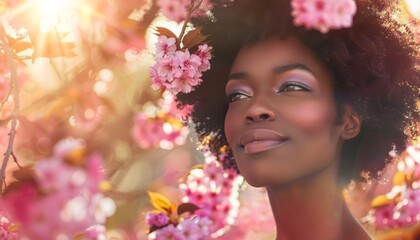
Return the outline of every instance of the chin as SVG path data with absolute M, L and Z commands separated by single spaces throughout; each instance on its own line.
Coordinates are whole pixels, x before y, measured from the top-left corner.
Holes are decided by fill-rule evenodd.
M 283 182 L 283 181 L 279 182 L 280 181 L 276 181 L 274 182 L 271 178 L 271 180 L 267 178 L 267 175 L 262 175 L 250 174 L 252 175 L 246 174 L 242 174 L 246 182 L 253 187 L 257 188 L 266 187 L 271 185 L 275 185 L 282 184 Z M 288 182 L 286 181 L 284 181 L 284 182 Z

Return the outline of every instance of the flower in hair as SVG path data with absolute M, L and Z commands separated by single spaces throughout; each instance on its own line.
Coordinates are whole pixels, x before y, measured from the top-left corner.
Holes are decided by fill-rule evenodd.
M 323 33 L 327 33 L 331 29 L 338 29 L 352 26 L 352 19 L 356 12 L 356 4 L 354 0 L 292 0 L 291 4 L 292 10 L 292 15 L 294 18 L 294 24 L 297 26 L 304 26 L 309 29 L 316 29 Z
M 167 29 L 162 28 L 158 28 L 159 37 L 156 46 L 156 52 L 155 56 L 156 62 L 150 69 L 152 88 L 155 89 L 167 90 L 173 94 L 178 94 L 179 92 L 188 93 L 194 90 L 195 87 L 202 83 L 202 73 L 210 68 L 211 50 L 212 48 L 206 44 L 202 44 L 206 38 L 200 34 L 198 29 L 189 32 L 180 40 L 177 36 Z

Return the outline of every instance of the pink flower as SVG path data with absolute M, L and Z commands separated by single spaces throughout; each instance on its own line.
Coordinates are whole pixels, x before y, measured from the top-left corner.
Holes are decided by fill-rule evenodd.
M 187 13 L 186 8 L 186 7 L 189 3 L 189 1 L 183 0 L 157 0 L 157 4 L 161 9 L 162 14 L 166 16 L 169 20 L 175 21 L 179 23 L 183 21 L 185 18 Z
M 194 53 L 191 54 L 188 49 L 184 50 L 176 50 L 175 39 L 162 36 L 160 36 L 156 45 L 156 62 L 149 70 L 151 76 L 152 88 L 156 90 L 159 89 L 167 90 L 175 95 L 180 92 L 187 93 L 192 92 L 196 86 L 202 83 L 202 72 L 206 71 L 210 69 L 211 47 L 205 44 L 198 46 L 198 50 Z
M 106 234 L 106 230 L 105 226 L 97 224 L 92 226 L 91 226 L 84 231 L 84 239 L 87 240 L 105 240 L 107 239 Z
M 157 63 L 156 68 L 160 79 L 164 80 L 163 84 L 173 82 L 175 78 L 177 78 L 181 77 L 182 73 L 182 68 L 180 67 L 178 59 L 177 60 L 175 56 L 170 55 L 168 56 L 162 57 Z M 168 86 L 170 87 L 170 83 Z
M 200 227 L 194 222 L 191 220 L 187 219 L 178 224 L 177 229 L 179 229 L 185 240 L 196 240 L 203 239 L 203 235 L 200 230 Z
M 159 119 L 148 118 L 144 113 L 138 112 L 135 117 L 135 124 L 133 130 L 132 128 L 132 133 L 134 140 L 138 143 L 141 148 L 159 147 L 161 140 L 165 139 L 166 135 L 163 129 L 164 120 Z
M 158 0 L 157 4 L 161 9 L 162 14 L 166 16 L 169 20 L 175 21 L 179 23 L 185 20 L 187 13 L 187 9 L 191 3 L 191 0 Z M 210 0 L 204 0 L 201 4 L 199 8 L 191 15 L 196 16 L 204 16 L 208 11 L 212 9 L 213 6 Z M 194 2 L 197 3 L 197 1 Z
M 408 226 L 416 223 L 420 217 L 420 192 L 418 189 L 414 189 L 408 188 L 404 193 L 403 198 L 397 205 L 395 209 L 394 217 L 399 225 L 400 226 Z
M 85 147 L 85 145 L 84 141 L 80 139 L 77 139 L 70 137 L 69 138 L 63 139 L 56 143 L 53 150 L 54 150 L 54 156 L 61 158 L 65 156 L 72 151 L 76 149 L 81 149 Z
M 212 47 L 211 47 L 206 44 L 204 44 L 199 46 L 197 51 L 195 54 L 201 59 L 201 63 L 199 67 L 200 71 L 204 72 L 210 69 L 210 65 L 211 53 Z
M 214 233 L 230 224 L 234 223 L 238 211 L 239 203 L 237 193 L 239 185 L 237 177 L 231 178 L 231 175 L 226 173 L 222 166 L 217 162 L 215 158 L 211 156 L 207 156 L 206 163 L 202 169 L 195 169 L 191 171 L 186 181 L 179 186 L 185 197 L 184 197 L 183 201 L 193 203 L 201 208 L 195 212 L 198 216 L 208 218 L 213 224 L 209 228 L 209 233 Z
M 77 189 L 87 180 L 85 175 L 82 180 L 79 175 L 73 182 L 71 179 L 78 174 L 76 168 L 65 163 L 59 158 L 50 158 L 37 162 L 35 166 L 35 171 L 38 178 L 39 187 L 44 191 L 49 192 L 54 192 L 66 189 L 72 191 L 63 191 L 66 195 L 66 197 L 72 197 L 77 194 L 78 190 Z
M 115 212 L 115 203 L 110 199 L 105 197 L 99 191 L 98 183 L 102 178 L 102 162 L 99 155 L 93 154 L 81 160 L 84 164 L 79 166 L 68 164 L 65 160 L 69 153 L 80 147 L 77 140 L 66 139 L 56 144 L 55 149 L 55 154 L 51 157 L 37 161 L 34 167 L 36 176 L 33 183 L 23 183 L 8 193 L 1 199 L 0 205 L 21 227 L 21 235 L 29 239 L 54 239 L 60 234 L 68 236 L 72 236 L 77 232 L 88 227 L 99 223 L 103 224 L 107 218 Z
M 160 35 L 156 44 L 156 58 L 160 58 L 166 55 L 174 55 L 177 48 L 176 43 L 176 39 L 172 37 L 169 37 L 169 38 L 163 35 Z
M 186 51 L 177 51 L 175 54 L 175 58 L 177 61 L 179 66 L 182 71 L 184 76 L 187 77 L 193 78 L 199 76 L 197 77 L 201 77 L 201 73 L 198 68 L 201 64 L 201 60 L 198 56 L 194 54 L 190 54 L 188 50 L 184 50 Z
M 175 101 L 172 96 L 171 99 L 164 99 L 160 106 L 155 106 L 151 107 L 146 111 L 148 114 L 142 112 L 136 113 L 134 126 L 132 130 L 132 135 L 134 139 L 139 145 L 142 148 L 146 148 L 159 147 L 165 149 L 170 149 L 175 145 L 181 145 L 185 143 L 186 137 L 189 132 L 188 128 L 183 125 L 182 120 L 186 118 L 185 115 L 187 114 L 188 108 L 181 110 L 177 110 Z M 154 114 L 150 113 L 154 111 Z
M 146 217 L 146 221 L 150 228 L 152 226 L 161 227 L 169 223 L 169 220 L 167 215 L 161 212 L 157 213 L 153 213 L 149 212 Z
M 19 236 L 18 232 L 14 232 L 10 231 L 10 229 L 12 226 L 8 218 L 5 217 L 0 215 L 0 239 L 5 240 L 16 240 L 20 239 Z
M 156 231 L 156 235 L 154 239 L 153 237 L 152 239 L 161 240 L 185 240 L 185 238 L 180 230 L 176 228 L 172 225 L 168 225 L 168 226 L 163 228 Z
M 373 217 L 374 217 L 374 224 L 380 228 L 392 227 L 396 226 L 396 222 L 393 217 L 394 215 L 394 209 L 396 205 L 397 204 L 386 204 L 388 205 L 381 206 L 374 209 Z
M 175 99 L 174 95 L 170 94 L 163 94 L 163 98 L 161 103 L 158 105 L 161 107 L 164 112 L 169 113 L 167 114 L 176 118 L 176 119 L 183 120 L 187 120 L 192 110 L 192 105 L 184 105 L 182 109 L 178 108 L 178 106 L 179 102 Z
M 327 33 L 331 29 L 337 29 L 345 27 L 350 27 L 352 24 L 352 19 L 356 12 L 356 3 L 352 0 L 292 0 L 291 4 L 292 8 L 292 16 L 294 17 L 294 21 L 295 25 L 300 26 L 304 26 L 309 29 L 316 29 L 323 33 Z

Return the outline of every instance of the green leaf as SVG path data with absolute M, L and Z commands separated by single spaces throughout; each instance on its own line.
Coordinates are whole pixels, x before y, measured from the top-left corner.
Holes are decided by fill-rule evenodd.
M 177 213 L 178 215 L 182 215 L 182 214 L 187 212 L 192 213 L 193 213 L 198 209 L 200 208 L 196 205 L 191 203 L 183 203 L 179 205 L 177 209 Z
M 185 35 L 182 40 L 183 47 L 186 48 L 190 49 L 200 44 L 204 43 L 207 37 L 203 35 L 200 33 L 200 29 L 195 29 L 190 31 L 186 34 Z

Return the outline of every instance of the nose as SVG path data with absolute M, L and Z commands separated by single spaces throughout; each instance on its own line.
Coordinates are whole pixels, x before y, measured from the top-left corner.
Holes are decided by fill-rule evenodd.
M 265 100 L 259 99 L 252 103 L 252 104 L 248 109 L 246 116 L 246 123 L 250 124 L 251 123 L 265 121 L 271 121 L 275 119 L 275 113 L 270 103 L 270 99 L 266 98 Z

